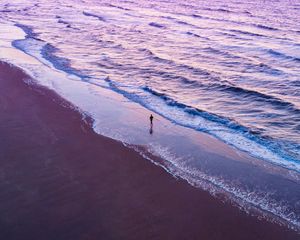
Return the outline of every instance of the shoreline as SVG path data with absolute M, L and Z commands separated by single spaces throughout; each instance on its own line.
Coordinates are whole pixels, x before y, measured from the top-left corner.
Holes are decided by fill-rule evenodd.
M 20 69 L 0 61 L 0 105 L 2 113 L 0 117 L 1 145 L 1 166 L 0 209 L 1 213 L 0 222 L 1 235 L 7 239 L 41 238 L 46 239 L 197 239 L 297 239 L 298 233 L 277 224 L 249 215 L 227 202 L 223 202 L 213 197 L 207 192 L 191 186 L 185 181 L 176 179 L 164 170 L 145 159 L 132 149 L 126 147 L 121 143 L 97 134 L 93 130 L 90 122 L 83 121 L 81 114 L 70 107 L 68 103 L 52 91 L 39 86 L 26 84 L 24 80 L 29 78 Z
M 149 115 L 153 109 L 143 106 L 112 90 L 105 85 L 101 87 L 96 82 L 82 81 L 82 79 L 55 68 L 51 62 L 47 62 L 38 52 L 28 52 L 12 47 L 9 42 L 26 37 L 23 31 L 17 27 L 4 25 L 4 32 L 9 33 L 10 41 L 1 42 L 1 51 L 2 55 L 9 57 L 2 59 L 20 68 L 32 77 L 32 82 L 51 90 L 64 99 L 83 116 L 91 116 L 93 130 L 100 135 L 119 141 L 126 145 L 134 148 L 142 155 L 150 153 L 150 161 L 161 166 L 169 173 L 175 177 L 187 181 L 190 185 L 207 191 L 212 195 L 227 201 L 231 202 L 245 211 L 288 226 L 292 229 L 299 231 L 299 217 L 300 211 L 297 197 L 300 193 L 299 176 L 292 171 L 284 169 L 246 154 L 208 134 L 178 125 L 161 116 L 155 115 L 154 134 L 149 134 Z M 158 157 L 153 161 L 153 157 Z

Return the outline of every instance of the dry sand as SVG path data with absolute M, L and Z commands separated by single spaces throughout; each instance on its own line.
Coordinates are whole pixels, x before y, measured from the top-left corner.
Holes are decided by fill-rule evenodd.
M 51 91 L 38 86 L 25 84 L 24 80 L 29 78 L 21 70 L 5 63 L 0 63 L 0 239 L 44 240 L 127 239 L 231 239 L 273 239 L 299 239 L 299 235 L 289 229 L 249 215 L 230 205 L 214 198 L 204 191 L 194 188 L 184 181 L 175 179 L 161 168 L 144 159 L 133 150 L 125 147 L 121 143 L 96 134 L 92 131 L 90 119 L 83 121 L 81 114 L 70 107 L 68 103 Z

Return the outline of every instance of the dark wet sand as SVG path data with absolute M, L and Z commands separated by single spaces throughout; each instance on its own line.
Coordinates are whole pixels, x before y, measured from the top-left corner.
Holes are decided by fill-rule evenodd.
M 68 104 L 51 91 L 40 87 L 24 84 L 26 75 L 18 69 L 5 63 L 0 63 L 0 239 L 62 240 L 121 239 L 239 239 L 299 239 L 300 236 L 284 227 L 248 215 L 228 203 L 224 203 L 211 197 L 207 192 L 192 187 L 184 181 L 177 180 L 163 170 L 143 158 L 132 150 L 125 147 L 120 143 L 98 135 L 93 132 L 88 121 L 83 121 L 81 115 L 70 108 Z

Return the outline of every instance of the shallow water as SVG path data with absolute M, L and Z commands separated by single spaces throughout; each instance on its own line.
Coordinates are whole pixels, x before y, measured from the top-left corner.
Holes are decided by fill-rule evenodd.
M 289 170 L 298 176 L 300 168 L 300 27 L 298 14 L 300 5 L 297 1 L 251 1 L 246 3 L 235 1 L 109 1 L 37 1 L 33 3 L 18 0 L 13 2 L 3 0 L 0 4 L 0 21 L 11 23 L 22 29 L 27 35 L 25 39 L 14 39 L 13 46 L 36 58 L 53 69 L 60 70 L 89 85 L 95 91 L 99 88 L 107 88 L 179 125 L 210 134 L 228 144 L 264 161 Z M 263 208 L 268 205 L 289 221 L 299 224 L 300 203 L 296 196 L 291 197 L 288 193 L 273 186 L 268 186 L 264 180 L 256 190 L 251 177 L 249 182 L 235 172 L 222 174 L 214 170 L 214 162 L 208 164 L 196 158 L 197 154 L 186 145 L 183 156 L 174 157 L 175 148 L 161 148 L 161 142 L 159 146 L 151 145 L 157 151 L 176 166 L 174 171 L 192 182 L 198 178 L 206 179 L 224 190 Z M 125 134 L 121 131 L 112 137 L 126 142 L 135 144 L 147 141 L 131 134 Z M 104 134 L 106 129 L 95 129 Z

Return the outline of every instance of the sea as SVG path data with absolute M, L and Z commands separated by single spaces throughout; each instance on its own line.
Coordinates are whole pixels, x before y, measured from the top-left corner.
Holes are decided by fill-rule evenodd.
M 161 164 L 166 170 L 196 186 L 227 194 L 244 209 L 246 204 L 268 213 L 295 229 L 300 229 L 300 14 L 300 0 L 209 0 L 66 0 L 0 0 L 0 59 L 16 63 L 37 79 L 43 79 L 43 84 L 59 93 L 95 121 L 95 131 L 123 142 L 128 145 L 144 145 L 167 161 Z M 210 162 L 198 152 L 196 147 L 191 150 L 191 143 L 166 140 L 168 135 L 176 136 L 175 128 L 184 135 L 204 134 L 223 143 L 236 151 L 257 160 L 255 164 L 249 162 L 247 166 L 267 166 L 268 171 L 253 170 L 253 175 L 239 174 L 235 171 L 214 170 L 225 163 Z M 126 115 L 136 116 L 138 111 L 153 113 L 158 122 L 163 125 L 160 138 L 155 139 L 156 128 L 148 145 L 148 128 L 144 137 L 141 133 L 143 126 L 136 130 L 140 123 Z M 10 53 L 8 49 L 14 49 L 34 59 L 41 64 L 30 62 Z M 271 182 L 271 176 L 286 180 Z M 112 116 L 105 116 L 106 111 L 111 111 Z M 226 166 L 236 167 L 234 161 Z M 194 184 L 202 181 L 207 184 Z

